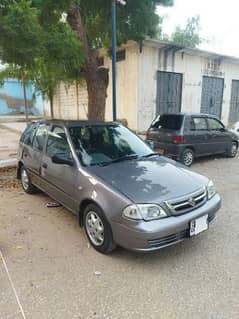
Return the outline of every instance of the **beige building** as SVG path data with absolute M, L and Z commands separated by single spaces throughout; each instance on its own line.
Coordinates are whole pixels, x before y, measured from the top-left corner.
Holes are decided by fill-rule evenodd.
M 159 41 L 147 40 L 140 45 L 136 42 L 130 41 L 119 50 L 117 56 L 117 118 L 122 119 L 127 119 L 129 127 L 139 132 L 145 131 L 155 116 L 165 112 L 203 112 L 217 115 L 225 124 L 239 120 L 239 59 L 196 49 L 190 49 Z M 56 118 L 65 119 L 87 119 L 87 92 L 84 84 L 78 86 L 74 85 L 67 87 L 62 83 L 58 88 L 54 101 L 54 114 Z M 106 105 L 106 120 L 112 120 L 112 84 L 110 80 Z M 111 59 L 105 55 L 103 64 L 111 70 Z M 49 105 L 45 102 L 45 113 L 49 116 Z

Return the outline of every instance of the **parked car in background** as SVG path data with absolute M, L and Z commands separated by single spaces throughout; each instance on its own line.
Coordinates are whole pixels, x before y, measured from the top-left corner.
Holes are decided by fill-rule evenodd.
M 239 121 L 234 124 L 232 126 L 229 130 L 238 136 L 239 139 Z
M 207 229 L 221 205 L 221 200 L 212 182 L 206 177 L 190 171 L 180 164 L 153 152 L 146 143 L 128 129 L 118 123 L 91 122 L 41 121 L 29 125 L 23 134 L 20 140 L 17 176 L 21 181 L 24 191 L 31 194 L 35 192 L 37 188 L 45 192 L 51 197 L 77 215 L 80 225 L 84 226 L 87 237 L 95 249 L 104 253 L 109 253 L 118 245 L 135 251 L 151 251 L 174 244 L 186 238 L 194 236 Z
M 152 123 L 147 133 L 147 142 L 156 149 L 162 150 L 164 154 L 182 163 L 187 166 L 191 166 L 195 158 L 205 156 L 217 154 L 224 154 L 229 157 L 235 157 L 237 153 L 239 144 L 238 136 L 234 133 L 226 129 L 222 122 L 215 116 L 204 114 L 193 114 L 179 113 L 177 114 L 164 114 L 156 118 Z

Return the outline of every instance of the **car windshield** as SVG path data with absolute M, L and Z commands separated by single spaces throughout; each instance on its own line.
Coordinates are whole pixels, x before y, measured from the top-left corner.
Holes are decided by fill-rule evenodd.
M 152 150 L 138 137 L 125 127 L 120 125 L 115 125 L 95 125 L 72 127 L 69 130 L 72 141 L 73 144 L 78 157 L 83 164 L 88 166 L 91 165 L 107 165 L 115 162 L 150 156 L 152 154 Z
M 172 115 L 168 114 L 170 115 L 163 115 L 159 117 L 152 123 L 152 127 L 157 128 L 159 128 L 171 130 L 178 130 L 181 128 L 183 117 L 182 115 Z

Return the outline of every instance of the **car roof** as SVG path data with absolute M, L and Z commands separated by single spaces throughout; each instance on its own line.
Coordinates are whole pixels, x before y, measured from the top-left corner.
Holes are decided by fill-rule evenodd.
M 40 119 L 42 120 L 33 121 L 33 123 L 47 124 L 50 125 L 62 125 L 68 127 L 88 126 L 107 126 L 118 125 L 121 123 L 115 122 L 96 121 L 80 120 L 60 120 L 56 119 L 51 120 L 47 119 Z
M 180 113 L 165 113 L 161 114 L 161 116 L 163 115 L 167 115 L 182 116 L 192 116 L 205 117 L 209 117 L 217 119 L 220 119 L 216 116 L 211 114 L 201 113 L 196 113 L 186 112 L 182 112 Z

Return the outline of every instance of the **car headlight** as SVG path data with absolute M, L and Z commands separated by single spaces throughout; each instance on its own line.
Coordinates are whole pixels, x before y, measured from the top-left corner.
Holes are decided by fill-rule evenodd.
M 124 216 L 131 219 L 138 220 L 143 220 L 147 221 L 164 218 L 168 216 L 167 214 L 160 206 L 152 204 L 138 204 L 136 205 L 131 205 L 125 208 L 123 212 L 123 216 Z
M 213 182 L 211 181 L 210 180 L 207 186 L 207 193 L 208 199 L 211 199 L 216 193 L 216 189 Z

